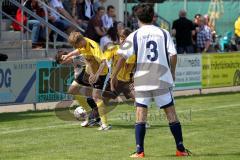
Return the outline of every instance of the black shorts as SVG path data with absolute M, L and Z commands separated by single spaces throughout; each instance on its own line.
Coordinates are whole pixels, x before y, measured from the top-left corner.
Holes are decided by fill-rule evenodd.
M 86 73 L 84 68 L 80 74 L 79 74 L 77 78 L 75 78 L 75 80 L 78 84 L 86 86 L 90 86 L 90 85 L 87 78 L 87 73 Z
M 110 79 L 109 79 L 106 86 L 105 90 L 102 95 L 102 97 L 107 98 L 114 99 L 118 97 L 122 92 L 126 98 L 127 99 L 131 98 L 134 99 L 134 86 L 133 82 L 130 82 L 118 81 L 118 84 L 115 89 L 117 90 L 113 92 L 112 93 L 110 83 Z
M 79 84 L 86 86 L 91 86 L 89 82 L 89 74 L 85 72 L 85 69 L 83 69 L 83 70 L 79 75 L 76 79 L 75 77 L 75 81 Z M 99 76 L 99 77 L 98 81 L 94 84 L 93 85 L 94 88 L 99 89 L 103 89 L 105 80 L 106 79 L 106 75 L 102 76 Z

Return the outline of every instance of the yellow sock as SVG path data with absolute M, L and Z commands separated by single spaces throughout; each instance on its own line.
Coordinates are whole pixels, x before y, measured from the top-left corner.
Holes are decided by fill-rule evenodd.
M 86 110 L 87 114 L 88 113 L 92 110 L 88 103 L 87 104 L 87 100 L 86 97 L 81 96 L 79 95 L 75 95 L 74 97 L 82 108 L 85 110 Z
M 102 124 L 107 125 L 108 125 L 107 121 L 107 117 L 106 106 L 105 106 L 103 101 L 102 100 L 98 102 L 97 105 L 99 114 Z

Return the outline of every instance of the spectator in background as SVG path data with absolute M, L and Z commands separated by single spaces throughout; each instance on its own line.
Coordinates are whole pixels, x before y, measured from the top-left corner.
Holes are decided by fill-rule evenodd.
M 120 43 L 120 34 L 121 36 L 122 31 L 124 28 L 124 24 L 121 22 L 114 22 L 114 27 L 116 27 L 118 40 L 118 43 Z
M 79 0 L 76 6 L 77 8 L 77 15 L 78 23 L 81 23 L 81 28 L 82 26 L 85 30 L 87 28 L 89 20 L 95 15 L 94 7 L 93 4 L 93 0 Z
M 235 40 L 237 47 L 238 50 L 240 50 L 240 15 L 237 20 L 236 19 L 234 27 L 235 29 Z
M 55 12 L 51 11 L 49 19 L 53 24 L 56 27 L 62 31 L 67 31 L 67 33 L 71 32 L 74 28 L 72 28 L 70 23 L 66 20 L 62 18 L 57 14 Z M 61 0 L 50 0 L 49 4 L 50 6 L 51 7 L 60 14 L 62 15 L 73 23 L 76 24 L 77 24 L 77 20 L 76 22 L 73 17 L 64 9 L 63 4 Z
M 201 16 L 199 26 L 199 31 L 197 35 L 197 51 L 200 53 L 205 52 L 209 52 L 213 51 L 211 49 L 211 43 L 212 39 L 211 30 L 207 25 L 206 20 L 203 16 L 202 18 Z
M 196 34 L 192 35 L 192 40 L 194 49 L 194 53 L 197 53 L 197 33 L 199 32 L 200 20 L 200 19 L 202 15 L 200 14 L 196 14 L 194 17 L 193 23 L 194 27 L 195 33 Z
M 134 31 L 138 29 L 139 28 L 138 24 L 138 20 L 136 14 L 137 10 L 137 6 L 133 6 L 132 8 L 131 23 L 131 27 L 130 28 Z
M 93 17 L 92 18 L 89 22 L 87 29 L 85 33 L 85 36 L 99 43 L 100 42 L 100 38 L 106 34 L 105 28 L 103 26 L 102 17 L 105 13 L 105 8 L 103 7 L 99 7 L 97 12 L 95 16 Z
M 96 13 L 99 7 L 104 7 L 104 3 L 108 0 L 96 0 L 96 2 L 94 2 L 94 9 L 95 13 Z
M 44 33 L 43 32 L 43 28 L 41 29 L 41 23 L 33 17 L 31 15 L 27 14 L 27 19 L 28 17 L 27 24 L 29 28 L 30 30 L 31 28 L 32 34 L 31 32 L 32 46 L 34 48 L 38 48 L 40 47 L 41 49 L 42 45 L 39 43 L 40 39 L 41 38 L 42 38 L 44 34 L 41 35 L 40 33 Z M 40 16 L 42 16 L 38 14 L 41 14 L 39 13 L 42 8 L 39 7 L 37 0 L 30 0 L 26 1 L 26 2 L 24 6 L 35 13 L 35 14 L 39 15 Z M 42 30 L 42 32 L 39 31 L 41 31 Z
M 113 18 L 115 15 L 115 10 L 114 6 L 110 5 L 107 7 L 107 13 L 106 14 L 102 16 L 103 25 L 106 30 L 107 30 L 111 27 L 113 27 Z
M 72 8 L 73 10 L 72 5 L 72 0 L 62 0 L 63 6 L 68 13 L 73 16 L 72 13 Z M 76 1 L 77 0 L 75 0 L 75 1 Z
M 117 30 L 117 28 L 115 27 L 110 27 L 107 32 L 107 34 L 100 39 L 100 46 L 103 52 L 111 45 L 118 43 L 118 35 L 116 34 Z
M 179 13 L 179 19 L 178 19 L 173 22 L 172 31 L 172 35 L 176 37 L 176 41 L 177 51 L 178 54 L 183 54 L 184 52 L 189 53 L 194 53 L 193 45 L 192 40 L 192 35 L 193 35 L 195 31 L 194 30 L 194 26 L 191 20 L 187 19 L 186 16 L 186 11 L 184 10 L 180 10 Z
M 215 28 L 211 22 L 210 23 L 210 18 L 208 14 L 205 14 L 204 17 L 206 22 L 204 23 L 210 28 L 212 40 L 214 43 L 216 38 L 216 33 Z
M 152 21 L 153 25 L 154 25 L 158 27 L 159 27 L 161 26 L 157 23 L 158 19 L 158 14 L 155 13 L 153 17 L 153 23 Z

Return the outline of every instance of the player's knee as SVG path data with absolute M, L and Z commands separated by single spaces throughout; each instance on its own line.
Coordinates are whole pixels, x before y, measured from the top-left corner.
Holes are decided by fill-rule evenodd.
M 78 86 L 70 86 L 68 90 L 68 94 L 73 94 L 74 95 L 78 94 Z

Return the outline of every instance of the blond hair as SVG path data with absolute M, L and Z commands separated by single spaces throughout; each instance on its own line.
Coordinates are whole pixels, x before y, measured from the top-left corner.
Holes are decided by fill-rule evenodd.
M 81 40 L 83 40 L 84 37 L 83 36 L 80 32 L 76 32 L 75 31 L 71 32 L 68 38 L 68 41 L 75 49 L 76 47 Z

